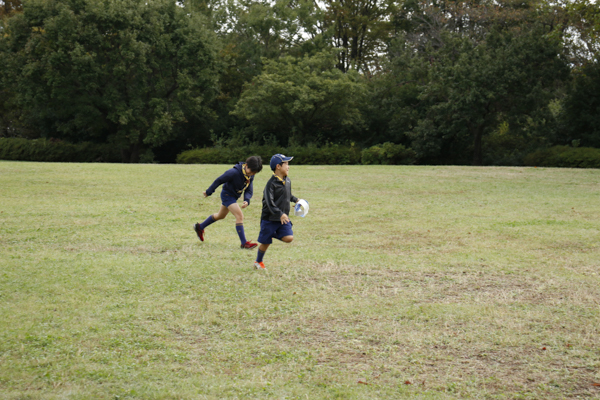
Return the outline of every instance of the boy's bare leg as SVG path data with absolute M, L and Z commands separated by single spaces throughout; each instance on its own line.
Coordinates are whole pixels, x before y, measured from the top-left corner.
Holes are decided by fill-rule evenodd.
M 265 253 L 269 247 L 271 245 L 269 244 L 260 244 L 258 248 L 262 253 Z M 293 241 L 293 237 L 291 234 L 290 236 L 286 236 L 281 239 L 284 242 L 289 243 Z
M 259 249 L 261 252 L 265 253 L 270 245 L 271 244 L 260 244 Z
M 221 205 L 219 210 L 217 213 L 213 214 L 213 217 L 215 221 L 223 219 L 227 216 L 229 212 L 228 208 L 223 205 Z
M 220 207 L 225 208 L 226 212 L 230 212 L 235 216 L 236 220 L 236 224 L 243 224 L 244 218 L 243 213 L 240 207 L 237 203 L 232 203 L 227 209 L 223 206 Z

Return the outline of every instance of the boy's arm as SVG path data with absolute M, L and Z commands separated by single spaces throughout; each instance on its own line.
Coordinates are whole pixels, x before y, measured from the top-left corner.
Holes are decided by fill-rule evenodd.
M 231 180 L 232 177 L 235 170 L 231 169 L 230 169 L 216 179 L 210 186 L 206 191 L 206 195 L 208 196 L 212 195 L 217 188 L 222 184 L 227 182 Z
M 253 180 L 252 178 L 249 185 L 246 189 L 244 193 L 244 201 L 247 202 L 248 206 L 250 203 L 250 199 L 252 198 L 253 194 Z

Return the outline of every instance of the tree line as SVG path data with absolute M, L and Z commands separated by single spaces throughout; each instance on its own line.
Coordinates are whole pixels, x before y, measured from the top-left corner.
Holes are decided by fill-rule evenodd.
M 214 146 L 280 145 L 289 146 L 355 145 L 363 148 L 389 142 L 413 149 L 420 164 L 519 165 L 527 154 L 550 146 L 600 147 L 600 6 L 590 0 L 560 3 L 549 0 L 184 0 L 0 0 L 0 137 L 51 138 L 72 143 L 107 143 L 121 151 L 123 162 L 155 161 L 172 162 L 182 150 Z

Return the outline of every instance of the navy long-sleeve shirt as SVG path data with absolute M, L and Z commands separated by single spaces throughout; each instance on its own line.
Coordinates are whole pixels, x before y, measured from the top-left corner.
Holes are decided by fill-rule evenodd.
M 206 191 L 207 196 L 212 195 L 219 186 L 223 185 L 223 191 L 236 198 L 237 200 L 244 192 L 244 200 L 249 204 L 253 194 L 253 184 L 254 176 L 248 177 L 245 176 L 244 171 L 245 162 L 238 162 L 234 167 L 228 170 L 214 181 Z

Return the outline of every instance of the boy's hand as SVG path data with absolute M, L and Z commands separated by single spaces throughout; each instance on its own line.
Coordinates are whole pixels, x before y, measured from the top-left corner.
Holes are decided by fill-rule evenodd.
M 246 201 L 245 200 L 241 206 L 242 209 L 247 207 L 248 206 L 248 202 Z
M 203 193 L 204 197 L 208 197 L 207 193 L 206 192 L 205 190 Z
M 288 216 L 289 215 L 283 214 L 282 215 L 280 219 L 282 224 L 288 224 L 286 223 L 290 222 L 290 220 Z

